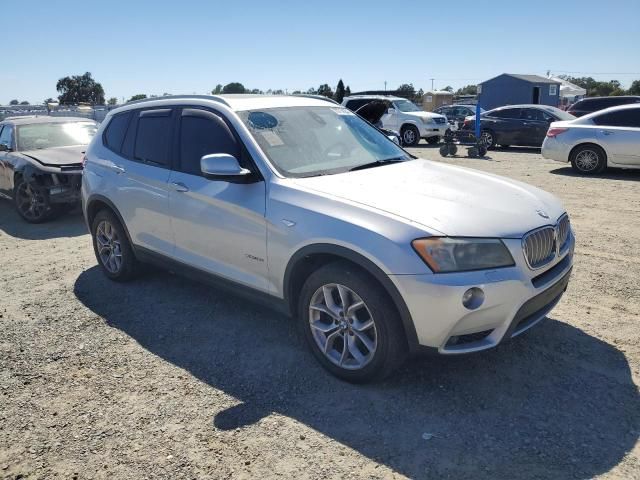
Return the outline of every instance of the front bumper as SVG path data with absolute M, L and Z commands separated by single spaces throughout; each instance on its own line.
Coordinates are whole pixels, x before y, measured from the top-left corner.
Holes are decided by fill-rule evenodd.
M 50 203 L 54 204 L 79 203 L 80 201 L 80 193 L 82 177 L 81 173 L 79 174 L 52 174 L 44 186 L 47 191 Z
M 546 316 L 556 305 L 567 287 L 573 264 L 574 237 L 572 233 L 569 246 L 562 255 L 540 270 L 532 271 L 526 265 L 520 239 L 504 240 L 516 263 L 514 267 L 483 271 L 446 274 L 408 275 L 394 275 L 390 276 L 405 301 L 415 328 L 419 346 L 435 349 L 442 354 L 456 354 L 476 352 L 490 348 L 531 328 Z M 462 295 L 471 287 L 481 288 L 484 293 L 484 302 L 476 310 L 469 310 L 462 305 Z
M 445 122 L 444 124 L 434 123 L 420 125 L 419 128 L 421 138 L 428 138 L 436 136 L 443 137 L 449 125 Z

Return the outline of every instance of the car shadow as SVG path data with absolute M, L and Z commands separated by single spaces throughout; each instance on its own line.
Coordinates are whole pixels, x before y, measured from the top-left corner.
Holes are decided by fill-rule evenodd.
M 411 360 L 386 382 L 361 386 L 345 383 L 324 372 L 299 340 L 293 320 L 211 288 L 164 272 L 155 272 L 126 285 L 108 281 L 97 266 L 84 271 L 75 282 L 74 293 L 80 301 L 112 327 L 122 331 L 153 354 L 189 372 L 199 380 L 238 399 L 241 403 L 225 410 L 210 409 L 211 429 L 231 430 L 253 424 L 273 412 L 284 414 L 408 477 L 503 478 L 590 478 L 610 470 L 635 446 L 640 430 L 640 401 L 626 359 L 618 349 L 566 323 L 548 319 L 522 337 L 489 352 L 463 357 L 426 357 Z
M 70 237 L 76 237 L 88 233 L 81 211 L 79 207 L 65 214 L 41 224 L 31 224 L 23 220 L 14 209 L 12 204 L 8 201 L 0 200 L 0 233 L 4 233 L 12 237 L 30 240 L 43 240 L 55 238 Z
M 570 167 L 562 167 L 550 171 L 551 174 L 573 177 L 578 177 L 586 179 L 608 179 L 613 180 L 636 181 L 640 180 L 640 169 L 629 169 L 607 168 L 604 172 L 597 174 L 584 175 L 575 171 Z
M 503 152 L 520 153 L 537 154 L 541 154 L 541 148 L 529 147 L 513 147 L 494 147 L 490 149 L 490 151 Z

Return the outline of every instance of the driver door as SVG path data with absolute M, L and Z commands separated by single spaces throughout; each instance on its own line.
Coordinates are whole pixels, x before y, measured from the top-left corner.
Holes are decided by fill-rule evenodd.
M 223 180 L 213 180 L 203 177 L 200 166 L 201 157 L 208 154 L 225 153 L 232 155 L 244 166 L 250 167 L 241 142 L 233 132 L 231 127 L 219 113 L 199 108 L 183 108 L 180 115 L 176 157 L 169 180 L 169 198 L 171 221 L 175 244 L 174 257 L 183 263 L 215 275 L 264 291 L 268 290 L 267 279 L 266 224 L 265 215 L 266 195 L 265 182 L 261 180 L 250 183 L 235 183 Z
M 386 113 L 381 117 L 383 128 L 392 130 L 399 131 L 400 124 L 399 119 L 401 113 L 393 103 L 389 102 Z M 391 110 L 391 113 L 388 112 Z

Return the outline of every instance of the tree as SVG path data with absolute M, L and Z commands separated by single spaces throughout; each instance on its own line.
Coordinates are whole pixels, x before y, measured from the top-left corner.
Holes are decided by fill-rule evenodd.
M 345 96 L 345 87 L 343 82 L 341 78 L 336 87 L 335 95 L 335 99 L 338 103 L 342 103 L 343 99 Z
M 404 84 L 400 85 L 397 89 L 398 94 L 403 97 L 413 99 L 415 96 L 415 91 L 414 87 L 411 83 L 409 84 Z
M 302 93 L 300 90 L 295 90 L 291 93 L 294 95 L 298 95 Z
M 56 103 L 57 101 L 50 97 L 43 101 L 43 105 L 46 105 L 50 103 Z
M 10 105 L 18 105 L 19 103 L 20 102 L 16 99 L 10 101 Z
M 351 95 L 351 90 L 349 86 L 346 86 L 345 91 L 345 96 L 347 96 L 347 97 Z
M 453 87 L 452 87 L 448 85 L 449 86 L 444 87 L 443 89 L 444 91 L 453 92 Z
M 29 105 L 29 102 L 25 100 L 25 101 L 20 102 L 20 105 Z
M 263 94 L 264 92 L 262 90 L 258 89 L 251 89 L 250 93 L 253 94 Z
M 220 84 L 219 84 L 212 90 L 212 93 L 213 95 L 217 95 L 222 93 L 223 86 Z
M 147 98 L 147 95 L 145 94 L 135 94 L 137 95 L 133 95 L 128 101 L 129 102 L 145 99 Z
M 107 103 L 111 106 L 116 105 L 117 105 L 118 101 L 116 97 L 113 97 L 109 98 Z
M 421 106 L 424 93 L 424 92 L 422 88 L 420 88 L 416 93 L 415 98 L 415 102 L 419 103 Z
M 83 75 L 69 76 L 59 79 L 56 85 L 56 89 L 60 94 L 58 97 L 60 104 L 77 104 L 83 102 L 93 104 L 105 104 L 104 94 L 104 90 L 100 83 L 96 82 L 92 77 L 90 72 L 87 72 Z
M 317 93 L 317 91 L 312 87 L 310 88 L 306 91 L 306 94 L 312 95 L 316 95 Z
M 633 81 L 630 87 L 627 92 L 628 94 L 633 95 L 640 95 L 640 80 L 637 80 Z
M 241 83 L 237 82 L 231 82 L 223 87 L 222 92 L 224 94 L 240 94 L 245 93 L 245 88 Z
M 333 96 L 333 92 L 331 88 L 328 84 L 323 84 L 321 85 L 320 85 L 317 91 L 317 95 L 326 96 L 324 97 L 332 98 Z
M 455 95 L 477 95 L 477 85 L 468 85 L 458 89 L 455 93 Z

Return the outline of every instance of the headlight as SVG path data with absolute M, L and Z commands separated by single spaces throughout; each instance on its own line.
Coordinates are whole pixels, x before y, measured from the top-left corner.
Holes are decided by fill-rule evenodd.
M 516 265 L 510 253 L 502 241 L 498 239 L 466 238 L 438 237 L 427 238 L 414 240 L 412 246 L 418 254 L 435 273 L 443 273 L 489 269 Z
M 421 117 L 423 122 L 423 123 L 428 124 L 434 123 L 434 122 L 433 118 L 427 117 Z

